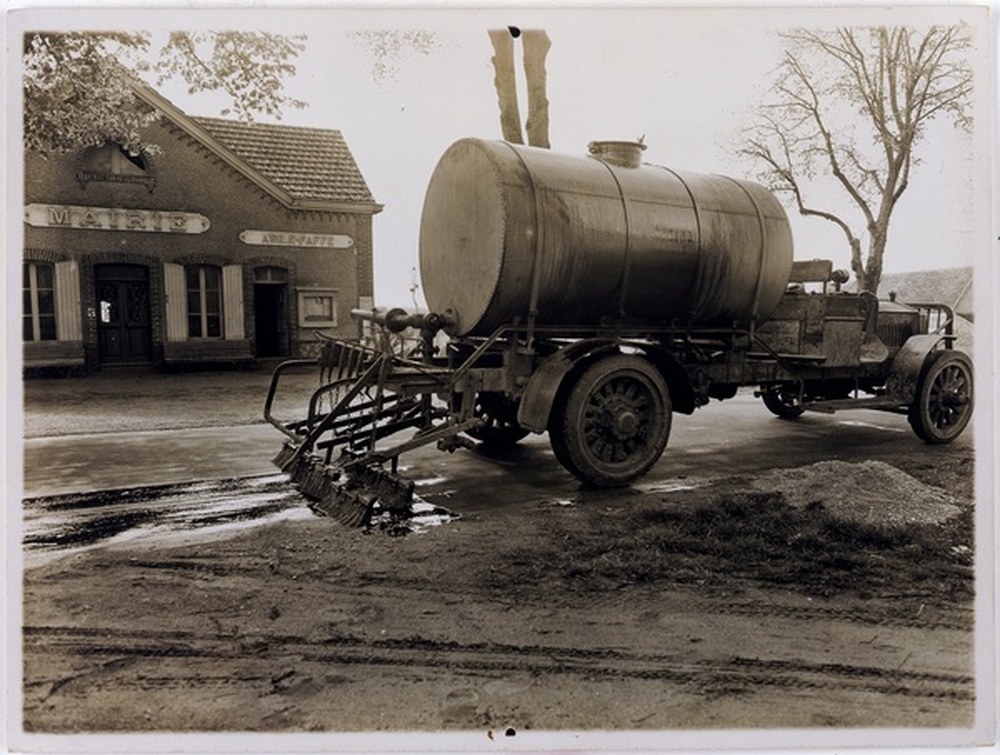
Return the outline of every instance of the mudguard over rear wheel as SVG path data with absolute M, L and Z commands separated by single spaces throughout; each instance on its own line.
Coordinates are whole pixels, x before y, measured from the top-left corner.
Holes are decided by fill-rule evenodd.
M 951 350 L 932 351 L 925 360 L 917 384 L 916 396 L 909 409 L 909 422 L 915 433 L 924 441 L 931 444 L 943 444 L 951 442 L 962 432 L 970 420 L 973 408 L 973 370 L 970 358 L 962 352 Z
M 575 380 L 553 415 L 549 430 L 552 447 L 557 458 L 566 469 L 583 481 L 599 487 L 616 487 L 625 485 L 646 473 L 659 459 L 666 445 L 671 425 L 672 406 L 667 385 L 657 369 L 643 358 L 631 355 L 617 355 L 604 358 L 587 367 Z

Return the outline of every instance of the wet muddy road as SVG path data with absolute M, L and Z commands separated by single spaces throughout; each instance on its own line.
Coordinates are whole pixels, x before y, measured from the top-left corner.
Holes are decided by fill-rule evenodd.
M 186 484 L 172 484 L 43 497 L 27 501 L 23 520 L 26 567 L 79 552 L 93 546 L 112 544 L 136 547 L 194 536 L 205 538 L 226 537 L 246 525 L 264 525 L 285 516 L 311 516 L 301 497 L 287 482 L 287 476 L 277 474 L 268 476 L 205 481 Z
M 541 730 L 698 730 L 742 727 L 822 729 L 828 743 L 849 742 L 856 727 L 966 728 L 972 724 L 977 703 L 971 591 L 955 590 L 963 577 L 924 576 L 899 568 L 872 579 L 862 570 L 822 587 L 806 571 L 776 580 L 766 570 L 750 571 L 723 557 L 725 542 L 672 535 L 646 542 L 640 527 L 667 517 L 693 527 L 703 521 L 713 499 L 745 490 L 747 477 L 770 467 L 798 467 L 825 459 L 886 459 L 971 509 L 971 438 L 932 456 L 897 416 L 857 413 L 808 416 L 796 424 L 775 420 L 756 402 L 742 397 L 678 421 L 665 458 L 639 486 L 620 492 L 585 491 L 557 467 L 543 439 L 533 439 L 507 455 L 422 451 L 404 460 L 423 500 L 457 513 L 458 518 L 402 537 L 350 529 L 314 515 L 281 475 L 225 476 L 215 480 L 123 486 L 115 491 L 31 496 L 24 504 L 24 725 L 32 732 L 288 731 L 465 731 L 471 746 L 514 732 L 519 745 Z M 871 539 L 866 569 L 915 547 L 913 542 Z M 791 537 L 774 550 L 774 565 L 789 563 L 803 554 L 802 541 Z M 644 572 L 623 561 L 647 549 L 660 570 Z M 940 551 L 969 549 L 950 529 Z

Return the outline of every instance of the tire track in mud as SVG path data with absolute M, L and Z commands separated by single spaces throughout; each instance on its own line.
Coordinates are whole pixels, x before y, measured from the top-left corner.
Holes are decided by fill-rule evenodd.
M 485 642 L 465 643 L 435 640 L 418 636 L 369 640 L 355 636 L 337 634 L 319 638 L 268 634 L 212 635 L 193 632 L 35 626 L 23 629 L 24 654 L 59 655 L 94 659 L 95 665 L 87 675 L 137 666 L 144 660 L 157 661 L 156 672 L 115 680 L 115 685 L 187 689 L 191 687 L 263 683 L 275 686 L 294 671 L 276 675 L 253 673 L 253 660 L 294 659 L 295 665 L 316 664 L 328 669 L 332 663 L 342 667 L 390 667 L 435 673 L 527 673 L 533 675 L 572 675 L 588 681 L 641 680 L 665 682 L 693 690 L 768 687 L 804 690 L 840 690 L 970 702 L 975 698 L 973 676 L 875 666 L 739 657 L 682 661 L 671 655 L 606 648 L 579 648 L 548 645 L 520 645 Z M 199 675 L 196 660 L 244 660 L 245 671 L 235 676 Z M 74 679 L 65 677 L 57 679 L 28 679 L 25 686 L 47 698 Z M 186 664 L 171 675 L 167 659 L 185 660 Z
M 970 630 L 974 622 L 974 610 L 953 609 L 949 614 L 908 615 L 897 613 L 888 613 L 886 608 L 874 611 L 830 608 L 819 606 L 798 606 L 729 601 L 714 603 L 705 611 L 731 615 L 757 617 L 771 617 L 817 621 L 844 621 L 856 624 L 902 628 L 964 630 Z
M 706 615 L 719 614 L 735 616 L 787 619 L 806 622 L 833 621 L 876 627 L 969 631 L 973 628 L 975 617 L 974 610 L 954 607 L 946 613 L 936 609 L 921 610 L 915 614 L 893 609 L 892 605 L 881 604 L 871 609 L 859 607 L 842 608 L 813 605 L 796 605 L 766 602 L 737 600 L 727 596 L 724 600 L 693 599 L 690 609 Z M 309 574 L 309 579 L 328 583 L 331 590 L 351 599 L 384 599 L 397 594 L 401 600 L 411 598 L 413 594 L 431 593 L 438 598 L 446 596 L 459 600 L 475 601 L 482 599 L 482 591 L 474 584 L 465 589 L 455 584 L 444 586 L 436 581 L 399 574 L 389 576 L 365 574 L 354 575 L 351 588 L 344 587 L 342 575 L 326 577 L 323 573 Z M 261 566 L 255 559 L 242 563 L 225 563 L 202 558 L 184 559 L 129 559 L 129 568 L 207 574 L 217 577 L 240 575 L 252 576 L 259 573 Z M 520 601 L 511 599 L 508 604 L 515 605 Z M 494 600 L 504 603 L 503 599 L 494 596 Z
M 690 609 L 706 615 L 719 614 L 754 617 L 768 617 L 807 621 L 838 621 L 875 627 L 910 628 L 929 630 L 970 630 L 974 623 L 974 610 L 953 607 L 946 613 L 936 610 L 928 610 L 917 615 L 904 613 L 891 605 L 880 605 L 868 610 L 861 607 L 842 608 L 813 605 L 796 605 L 749 600 L 738 600 L 728 596 L 718 599 L 693 598 Z M 352 597 L 379 599 L 397 592 L 401 598 L 423 592 L 432 593 L 436 596 L 446 595 L 472 600 L 481 600 L 483 591 L 474 584 L 465 589 L 450 584 L 446 589 L 440 583 L 404 574 L 381 575 L 361 574 L 353 577 L 354 583 L 349 589 L 345 588 L 340 578 L 330 578 L 331 587 Z M 508 598 L 509 605 L 516 605 L 524 600 Z M 506 599 L 493 594 L 492 600 L 503 603 Z M 206 564 L 205 569 L 213 569 L 212 565 Z M 145 566 L 155 566 L 150 562 L 145 562 Z
M 811 605 L 796 605 L 727 599 L 721 600 L 694 599 L 690 609 L 706 615 L 719 614 L 737 616 L 787 619 L 806 622 L 833 621 L 876 627 L 969 631 L 973 628 L 975 617 L 973 609 L 952 608 L 946 614 L 934 609 L 907 614 L 884 604 L 869 610 L 860 607 L 842 608 Z M 446 587 L 438 582 L 397 574 L 389 576 L 362 574 L 353 577 L 354 585 L 346 589 L 341 575 L 326 577 L 320 573 L 308 575 L 312 580 L 329 582 L 330 589 L 353 599 L 384 599 L 396 594 L 401 599 L 408 599 L 415 593 L 432 593 L 439 598 L 444 596 L 473 601 L 482 599 L 482 590 L 471 584 L 466 590 L 453 584 Z M 217 578 L 242 574 L 250 577 L 259 573 L 261 566 L 255 560 L 241 564 L 225 563 L 199 558 L 189 560 L 137 558 L 129 559 L 129 568 L 209 574 Z M 520 602 L 512 599 L 508 602 L 513 606 Z M 494 600 L 504 603 L 503 599 L 494 596 Z

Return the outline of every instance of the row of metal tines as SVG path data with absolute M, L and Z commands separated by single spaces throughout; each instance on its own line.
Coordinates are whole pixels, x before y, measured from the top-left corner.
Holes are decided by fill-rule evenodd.
M 403 517 L 408 516 L 413 498 L 415 485 L 413 481 L 382 469 L 378 466 L 359 465 L 349 469 L 330 467 L 314 454 L 306 453 L 293 443 L 286 442 L 273 462 L 285 472 L 302 493 L 312 500 L 311 507 L 349 526 L 363 526 L 368 524 L 376 507 Z
M 321 348 L 319 364 L 322 381 L 330 382 L 358 377 L 382 354 L 377 350 L 359 343 L 348 342 L 332 339 L 324 342 Z

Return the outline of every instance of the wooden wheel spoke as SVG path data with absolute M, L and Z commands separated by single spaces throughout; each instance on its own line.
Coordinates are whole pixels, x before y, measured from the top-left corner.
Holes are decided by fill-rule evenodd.
M 948 443 L 960 435 L 971 418 L 972 406 L 973 378 L 971 364 L 965 355 L 951 350 L 932 352 L 926 359 L 926 366 L 917 389 L 917 396 L 910 409 L 910 423 L 917 435 L 927 442 L 933 444 Z
M 563 416 L 550 429 L 550 438 L 557 457 L 566 468 L 585 481 L 605 487 L 623 485 L 645 473 L 661 455 L 669 433 L 671 417 L 669 392 L 662 377 L 653 365 L 642 357 L 633 355 L 613 355 L 592 364 L 577 377 L 561 411 Z

